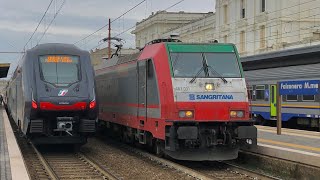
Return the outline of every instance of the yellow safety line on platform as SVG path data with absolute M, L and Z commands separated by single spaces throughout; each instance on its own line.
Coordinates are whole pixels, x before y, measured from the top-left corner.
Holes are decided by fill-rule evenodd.
M 296 148 L 303 149 L 307 150 L 320 152 L 320 148 L 307 146 L 295 144 L 282 142 L 270 140 L 258 138 L 258 142 L 268 143 L 273 144 L 285 146 L 290 147 Z

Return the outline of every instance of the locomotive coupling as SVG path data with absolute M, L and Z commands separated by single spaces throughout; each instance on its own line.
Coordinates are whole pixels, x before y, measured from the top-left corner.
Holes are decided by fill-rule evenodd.
M 57 131 L 63 131 L 67 133 L 72 136 L 73 135 L 69 132 L 73 130 L 73 122 L 74 118 L 72 117 L 57 117 L 57 129 L 54 130 Z

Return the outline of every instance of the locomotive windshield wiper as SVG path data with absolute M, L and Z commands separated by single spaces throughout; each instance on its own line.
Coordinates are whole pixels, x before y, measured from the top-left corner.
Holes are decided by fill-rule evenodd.
M 209 65 L 207 65 L 208 71 L 209 69 L 211 73 L 218 75 L 218 77 L 222 79 L 224 83 L 225 83 L 229 82 L 218 72 L 212 67 Z
M 189 83 L 193 83 L 198 77 L 204 69 L 204 66 L 202 66 L 202 67 L 195 76 L 191 79 Z
M 202 67 L 194 77 L 189 83 L 193 83 L 198 77 L 203 70 L 204 72 L 206 77 L 209 77 L 209 75 L 206 61 L 203 53 L 201 54 L 202 56 Z
M 203 53 L 204 65 L 205 69 L 208 73 L 208 78 L 209 76 L 209 72 L 207 71 L 209 71 L 213 74 L 219 75 L 218 76 L 219 78 L 223 80 L 224 83 L 227 83 L 228 82 L 220 73 L 215 70 L 212 66 L 208 65 L 207 59 L 205 55 Z
M 210 77 L 210 73 L 209 72 L 213 73 L 211 74 L 216 74 L 219 78 L 223 80 L 224 83 L 227 83 L 228 82 L 220 73 L 215 70 L 212 66 L 208 65 L 206 58 L 204 55 L 205 54 L 202 54 L 203 60 L 202 62 L 203 64 L 202 68 L 198 71 L 196 75 L 193 77 L 189 83 L 193 83 L 198 77 L 201 73 L 203 70 L 204 72 L 206 77 Z

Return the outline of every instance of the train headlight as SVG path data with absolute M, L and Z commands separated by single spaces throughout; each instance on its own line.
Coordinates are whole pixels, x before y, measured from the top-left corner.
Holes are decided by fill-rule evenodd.
M 205 83 L 205 88 L 207 91 L 211 91 L 214 90 L 214 84 L 208 83 L 206 85 Z
M 237 111 L 237 117 L 239 118 L 243 118 L 244 116 L 244 112 L 242 111 Z
M 237 116 L 237 112 L 235 111 L 230 111 L 230 117 L 234 117 L 233 118 Z
M 186 113 L 186 117 L 190 118 L 193 117 L 193 112 L 191 111 L 186 111 L 185 115 Z
M 182 118 L 186 117 L 185 112 L 186 111 L 179 111 L 179 117 Z
M 188 110 L 186 111 L 179 111 L 179 117 L 182 118 L 192 118 L 194 115 L 193 111 Z
M 237 111 L 234 110 L 230 111 L 230 117 L 235 118 L 243 118 L 244 116 L 244 111 Z

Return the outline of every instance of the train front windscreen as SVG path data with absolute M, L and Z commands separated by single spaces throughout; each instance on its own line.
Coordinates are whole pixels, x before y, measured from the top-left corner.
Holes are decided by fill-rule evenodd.
M 239 65 L 237 59 L 236 55 L 233 53 L 180 53 L 171 53 L 171 58 L 173 73 L 174 77 L 179 78 L 179 77 L 186 78 L 194 78 L 192 77 L 204 78 L 208 77 L 213 78 L 217 77 L 230 78 L 241 78 L 241 73 Z
M 48 55 L 44 56 L 40 56 L 39 59 L 40 65 L 41 79 L 46 82 L 52 84 L 56 86 L 67 86 L 76 82 L 80 81 L 81 78 L 80 73 L 80 63 L 79 56 L 61 55 Z

